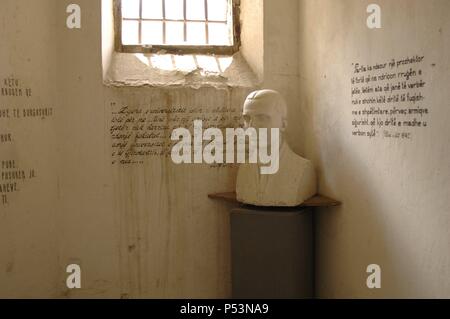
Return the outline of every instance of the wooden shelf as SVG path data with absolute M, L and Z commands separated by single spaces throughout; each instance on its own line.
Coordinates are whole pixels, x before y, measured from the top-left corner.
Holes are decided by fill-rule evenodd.
M 318 207 L 332 207 L 341 205 L 341 202 L 321 195 L 317 195 L 307 200 L 302 204 L 294 208 Z M 219 193 L 209 194 L 208 197 L 212 199 L 222 200 L 228 202 L 238 204 L 242 204 L 237 200 L 235 192 L 227 192 L 225 193 Z

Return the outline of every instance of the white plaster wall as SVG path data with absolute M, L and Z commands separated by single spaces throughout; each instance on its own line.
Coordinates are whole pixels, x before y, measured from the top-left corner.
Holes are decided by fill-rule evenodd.
M 240 51 L 257 77 L 259 83 L 263 82 L 264 78 L 264 21 L 264 11 L 265 9 L 264 0 L 241 0 L 240 5 L 241 15 L 241 42 L 242 42 Z
M 60 217 L 59 228 L 63 234 L 60 243 L 60 261 L 62 265 L 74 262 L 80 264 L 83 274 L 82 290 L 63 290 L 61 295 L 69 297 L 120 297 L 119 255 L 118 250 L 120 243 L 118 236 L 117 219 L 113 203 L 113 186 L 109 156 L 109 138 L 106 103 L 108 95 L 102 84 L 102 71 L 100 1 L 77 1 L 82 11 L 82 27 L 79 31 L 66 28 L 66 7 L 73 2 L 57 0 L 54 14 L 57 18 L 58 24 L 56 41 L 58 54 L 57 63 L 58 81 L 59 89 L 57 93 L 60 111 L 57 119 L 59 159 L 61 163 L 57 171 L 59 183 L 59 197 L 58 213 Z
M 299 81 L 298 52 L 299 48 L 298 27 L 298 10 L 299 2 L 296 0 L 284 0 L 278 1 L 266 0 L 264 3 L 264 80 L 261 87 L 276 90 L 280 92 L 286 100 L 288 107 L 288 129 L 287 127 L 288 140 L 291 146 L 298 154 L 303 155 L 301 147 L 302 140 L 301 133 L 295 119 L 302 117 L 302 108 L 300 107 L 298 91 Z
M 16 140 L 13 147 L 0 146 L 0 156 L 15 159 L 24 167 L 37 168 L 38 178 L 23 185 L 20 193 L 12 196 L 10 206 L 0 208 L 0 297 L 226 297 L 230 294 L 227 207 L 206 199 L 207 192 L 231 190 L 235 172 L 212 170 L 202 167 L 180 168 L 163 161 L 150 161 L 143 167 L 118 169 L 110 164 L 110 137 L 108 131 L 111 101 L 134 103 L 150 98 L 160 104 L 172 100 L 195 104 L 226 102 L 231 106 L 239 107 L 249 89 L 209 89 L 107 88 L 103 86 L 101 40 L 101 1 L 79 0 L 83 15 L 82 30 L 70 31 L 65 28 L 65 8 L 71 2 L 63 0 L 3 0 L 0 15 L 0 77 L 15 75 L 34 90 L 31 100 L 0 98 L 1 105 L 52 105 L 56 110 L 53 118 L 42 121 L 1 121 L 0 130 L 12 131 Z M 264 55 L 259 51 L 249 53 L 262 63 L 249 64 L 263 81 L 261 86 L 280 90 L 287 98 L 290 115 L 289 140 L 297 152 L 313 160 L 319 171 L 321 192 L 344 202 L 341 208 L 322 210 L 317 217 L 317 292 L 319 297 L 449 297 L 449 202 L 448 105 L 449 43 L 448 1 L 379 1 L 383 11 L 383 30 L 370 31 L 365 26 L 367 0 L 297 0 L 268 1 L 264 2 Z M 418 133 L 412 141 L 376 141 L 356 140 L 350 136 L 349 93 L 350 64 L 358 59 L 372 62 L 417 53 L 425 54 L 428 63 L 426 92 L 432 110 L 430 127 Z M 83 289 L 75 292 L 65 290 L 65 266 L 73 262 L 80 263 L 83 269 Z M 365 267 L 371 263 L 379 263 L 383 269 L 382 290 L 367 290 Z
M 34 97 L 25 103 L 40 105 L 52 105 L 55 109 L 54 117 L 46 121 L 22 122 L 1 120 L 0 132 L 5 127 L 17 137 L 13 148 L 0 148 L 0 157 L 16 159 L 26 167 L 36 168 L 39 177 L 25 185 L 6 208 L 0 206 L 0 297 L 136 297 L 181 297 L 200 298 L 230 297 L 230 287 L 228 215 L 229 206 L 207 199 L 207 193 L 233 190 L 236 172 L 233 168 L 213 169 L 200 166 L 175 166 L 167 159 L 150 159 L 142 166 L 124 167 L 111 165 L 111 140 L 109 130 L 112 102 L 134 105 L 151 100 L 156 104 L 169 105 L 173 103 L 240 108 L 248 92 L 256 88 L 243 82 L 242 87 L 161 88 L 113 88 L 104 86 L 102 64 L 109 65 L 108 57 L 102 54 L 101 21 L 101 1 L 77 0 L 82 10 L 82 30 L 66 29 L 66 6 L 74 1 L 62 0 L 3 0 L 0 15 L 0 77 L 14 75 L 33 88 Z M 296 1 L 282 1 L 282 7 L 275 7 L 280 14 L 290 14 L 286 22 L 280 20 L 268 29 L 272 30 L 265 43 L 273 43 L 270 47 L 264 47 L 264 61 L 259 59 L 258 72 L 268 68 L 266 85 L 284 91 L 291 105 L 295 103 L 298 69 L 296 65 L 297 47 L 294 42 L 289 47 L 286 39 L 296 33 L 297 10 Z M 82 266 L 82 290 L 69 291 L 65 285 L 65 267 L 73 262 Z M 0 105 L 21 105 L 24 101 L 1 98 Z M 276 32 L 285 31 L 282 50 L 277 47 L 279 39 Z M 270 16 L 257 21 L 271 21 Z
M 322 210 L 317 217 L 317 252 L 316 266 L 317 296 L 322 297 L 383 297 L 387 298 L 412 297 L 450 298 L 450 201 L 449 193 L 450 185 L 449 148 L 450 134 L 448 101 L 450 97 L 448 88 L 450 65 L 450 2 L 445 0 L 422 1 L 418 0 L 375 1 L 382 7 L 382 30 L 369 30 L 366 26 L 366 7 L 374 1 L 348 0 L 301 0 L 299 10 L 299 70 L 300 74 L 299 93 L 302 115 L 298 122 L 307 137 L 303 146 L 306 155 L 314 160 L 320 175 L 320 192 L 343 201 L 342 207 Z M 351 114 L 350 81 L 353 62 L 372 63 L 416 54 L 425 54 L 426 105 L 431 109 L 429 128 L 416 131 L 412 140 L 360 139 L 351 136 Z M 366 266 L 373 263 L 382 267 L 382 289 L 369 290 L 366 286 Z
M 58 245 L 61 233 L 58 227 L 59 212 L 57 206 L 59 187 L 55 171 L 59 165 L 56 135 L 57 129 L 53 118 L 7 119 L 2 118 L 0 122 L 0 133 L 12 133 L 13 143 L 0 145 L 0 160 L 15 160 L 18 167 L 25 170 L 35 169 L 38 178 L 24 182 L 18 181 L 20 192 L 8 195 L 9 205 L 0 205 L 0 297 L 7 298 L 16 296 L 29 297 L 51 297 L 56 295 L 60 281 L 60 274 L 63 270 L 58 262 Z M 10 77 L 18 78 L 23 88 L 32 88 L 32 98 L 0 96 L 0 105 L 2 109 L 41 107 L 52 107 L 57 110 L 56 94 L 57 90 L 56 71 L 54 65 L 56 58 L 55 28 L 57 23 L 53 15 L 55 8 L 55 1 L 10 1 L 2 0 L 0 14 L 0 77 L 3 85 L 3 79 Z
M 109 134 L 111 111 L 111 102 L 134 107 L 149 101 L 155 105 L 220 106 L 239 107 L 249 89 L 179 88 L 153 88 L 149 87 L 111 88 L 103 85 L 101 44 L 101 1 L 86 1 L 79 1 L 83 11 L 83 28 L 78 31 L 71 31 L 65 28 L 59 28 L 59 78 L 61 85 L 59 96 L 63 110 L 59 128 L 60 135 L 62 164 L 60 171 L 61 211 L 64 217 L 65 246 L 61 249 L 65 260 L 79 260 L 86 271 L 86 289 L 69 293 L 69 297 L 104 296 L 128 298 L 181 298 L 185 297 L 218 298 L 230 296 L 230 287 L 227 207 L 206 198 L 209 192 L 226 191 L 233 187 L 235 174 L 229 169 L 220 170 L 194 166 L 174 166 L 169 158 L 152 158 L 141 165 L 127 166 L 111 165 L 111 139 Z M 58 1 L 57 12 L 63 12 L 69 1 Z M 62 14 L 61 23 L 66 18 Z

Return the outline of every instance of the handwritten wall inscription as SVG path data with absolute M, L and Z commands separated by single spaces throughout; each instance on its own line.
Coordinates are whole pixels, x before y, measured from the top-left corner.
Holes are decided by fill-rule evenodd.
M 19 167 L 15 160 L 1 160 L 0 163 L 0 204 L 5 205 L 9 203 L 8 195 L 19 192 L 20 188 L 19 184 L 21 184 L 30 179 L 36 178 L 36 173 L 34 169 L 29 169 L 25 170 Z
M 424 92 L 427 84 L 424 80 L 424 56 L 407 57 L 371 64 L 352 63 L 351 87 L 352 111 L 352 136 L 368 138 L 385 138 L 412 139 L 416 131 L 428 127 L 428 116 L 430 112 Z
M 1 84 L 0 91 L 1 92 L 0 96 L 11 97 L 28 97 L 28 98 L 32 96 L 32 92 L 31 88 L 25 87 L 22 84 L 20 80 L 14 77 L 7 77 L 9 78 L 4 78 Z
M 15 147 L 16 137 L 14 130 L 14 123 L 21 121 L 41 121 L 53 116 L 53 108 L 39 105 L 33 105 L 33 100 L 29 99 L 34 95 L 32 89 L 24 85 L 21 80 L 14 76 L 9 76 L 0 80 L 0 207 L 9 205 L 11 203 L 10 198 L 13 194 L 19 193 L 24 183 L 37 177 L 37 171 L 33 168 L 25 168 L 21 167 L 19 158 L 10 158 L 7 151 Z
M 171 149 L 175 142 L 171 142 L 171 135 L 173 130 L 181 127 L 193 130 L 193 120 L 202 120 L 204 129 L 212 127 L 223 129 L 241 126 L 241 113 L 238 108 L 230 109 L 227 107 L 215 107 L 207 106 L 201 107 L 181 106 L 163 107 L 157 106 L 143 105 L 136 107 L 132 107 L 125 105 L 119 106 L 115 103 L 110 104 L 113 107 L 110 132 L 112 140 L 112 164 L 142 164 L 146 158 L 153 157 L 170 157 Z

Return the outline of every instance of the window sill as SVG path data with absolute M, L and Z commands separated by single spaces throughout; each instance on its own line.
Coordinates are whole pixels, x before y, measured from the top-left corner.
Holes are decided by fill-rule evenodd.
M 185 87 L 197 89 L 203 87 L 225 88 L 230 87 L 241 87 L 252 88 L 258 85 L 258 80 L 249 66 L 240 53 L 228 57 L 191 55 L 151 54 L 112 53 L 108 69 L 104 76 L 104 85 L 111 87 L 153 87 L 168 88 Z

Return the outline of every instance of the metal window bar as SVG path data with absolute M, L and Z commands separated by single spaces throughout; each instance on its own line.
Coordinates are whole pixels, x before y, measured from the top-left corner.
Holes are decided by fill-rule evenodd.
M 166 10 L 166 1 L 164 0 L 160 0 L 162 1 L 162 5 L 163 23 L 163 44 L 167 43 L 166 42 Z M 143 0 L 139 0 L 141 1 Z
M 206 43 L 209 44 L 209 34 L 208 17 L 208 1 L 206 0 L 204 0 L 205 18 L 205 35 Z
M 135 18 L 122 18 L 123 21 L 146 21 L 165 22 L 200 22 L 219 23 L 225 24 L 229 23 L 227 21 L 215 20 L 200 20 L 180 19 L 166 19 L 146 18 L 141 18 L 143 19 Z
M 183 35 L 184 42 L 188 41 L 187 40 L 187 24 L 186 19 L 187 21 L 187 11 L 186 0 L 183 0 L 183 18 L 184 16 L 183 30 L 184 34 Z
M 142 0 L 139 0 L 139 11 L 138 32 L 138 43 L 141 44 L 142 44 L 142 11 L 143 7 Z

